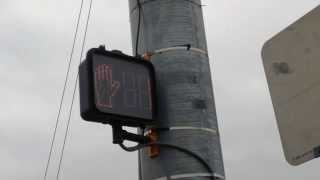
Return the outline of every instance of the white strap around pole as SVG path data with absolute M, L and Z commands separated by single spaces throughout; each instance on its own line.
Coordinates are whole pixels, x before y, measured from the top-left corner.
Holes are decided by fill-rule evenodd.
M 160 49 L 154 51 L 154 54 L 159 54 L 170 51 L 181 50 L 191 51 L 206 55 L 208 55 L 207 51 L 197 48 L 185 46 L 178 46 L 174 47 L 171 47 Z
M 171 127 L 167 128 L 168 131 L 183 130 L 194 130 L 205 131 L 210 133 L 214 133 L 212 134 L 217 135 L 218 133 L 216 129 L 207 128 L 197 127 L 181 126 L 177 126 L 175 127 Z M 148 131 L 144 132 L 144 135 L 147 135 L 149 133 L 149 129 Z

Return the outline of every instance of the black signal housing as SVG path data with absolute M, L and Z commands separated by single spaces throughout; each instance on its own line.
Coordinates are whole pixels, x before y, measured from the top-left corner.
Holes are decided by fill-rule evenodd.
M 101 47 L 90 49 L 88 52 L 86 58 L 79 67 L 80 110 L 81 116 L 85 121 L 97 122 L 105 124 L 125 126 L 136 127 L 141 127 L 155 124 L 156 120 L 156 101 L 155 72 L 151 62 L 145 61 L 140 58 L 129 56 L 124 54 L 119 51 L 108 51 Z

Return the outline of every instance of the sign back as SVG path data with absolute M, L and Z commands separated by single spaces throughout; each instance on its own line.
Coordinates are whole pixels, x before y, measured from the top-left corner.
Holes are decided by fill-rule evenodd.
M 320 153 L 320 61 L 320 5 L 318 7 L 265 43 L 262 52 L 263 62 L 271 96 L 286 159 L 292 165 L 298 165 L 318 157 Z

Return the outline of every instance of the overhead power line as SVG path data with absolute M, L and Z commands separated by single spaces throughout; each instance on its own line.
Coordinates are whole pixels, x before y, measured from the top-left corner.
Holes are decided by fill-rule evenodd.
M 73 92 L 69 113 L 68 119 L 67 126 L 64 137 L 63 145 L 60 157 L 58 169 L 56 176 L 56 180 L 59 180 L 60 173 L 62 165 L 63 158 L 64 156 L 65 148 L 69 132 L 72 113 L 74 102 L 79 77 L 79 73 L 77 73 L 76 80 L 74 85 Z M 79 65 L 80 65 L 82 60 L 84 49 L 86 43 L 87 33 L 89 25 L 91 15 L 92 7 L 93 0 L 90 0 L 90 5 L 88 14 L 86 22 L 85 33 L 83 39 L 82 45 L 80 58 L 79 61 Z
M 70 70 L 71 64 L 73 57 L 76 41 L 78 34 L 79 27 L 81 15 L 82 14 L 83 4 L 84 0 L 81 0 L 81 4 L 77 18 L 76 26 L 71 51 L 69 58 L 66 75 L 65 78 L 64 84 L 60 100 L 60 102 L 56 119 L 55 127 L 54 130 L 50 145 L 50 149 L 44 175 L 43 179 L 46 180 L 50 163 L 52 155 L 53 148 L 56 136 L 57 130 L 59 123 L 63 103 L 67 85 L 69 77 Z

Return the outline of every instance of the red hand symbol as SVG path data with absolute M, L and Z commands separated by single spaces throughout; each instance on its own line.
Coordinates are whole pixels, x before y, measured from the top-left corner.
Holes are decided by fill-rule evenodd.
M 113 106 L 112 101 L 112 97 L 116 95 L 117 92 L 120 87 L 120 83 L 119 81 L 115 81 L 113 80 L 112 67 L 104 64 L 102 64 L 97 67 L 95 71 L 95 84 L 96 98 L 96 102 L 98 106 L 106 107 L 108 108 L 112 108 Z

